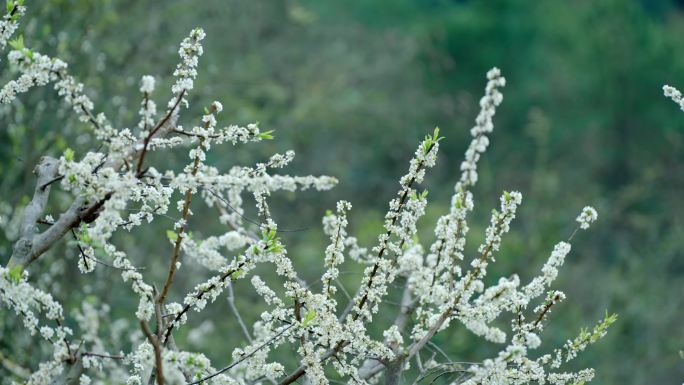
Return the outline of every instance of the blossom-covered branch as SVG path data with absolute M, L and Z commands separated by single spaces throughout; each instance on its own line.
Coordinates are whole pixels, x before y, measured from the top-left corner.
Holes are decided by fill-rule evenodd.
M 280 235 L 283 231 L 271 213 L 271 196 L 281 191 L 328 190 L 338 181 L 330 176 L 294 176 L 278 172 L 294 160 L 294 151 L 280 152 L 253 164 L 221 170 L 206 155 L 223 146 L 254 146 L 275 136 L 255 123 L 218 125 L 222 103 L 212 101 L 197 124 L 183 128 L 181 110 L 191 108 L 188 97 L 198 73 L 205 32 L 197 27 L 181 42 L 171 95 L 164 112 L 158 116 L 155 98 L 155 78 L 145 74 L 136 88 L 142 96 L 132 104 L 139 113 L 129 127 L 117 128 L 100 112 L 63 61 L 25 47 L 23 36 L 12 41 L 8 60 L 17 75 L 0 89 L 0 102 L 9 103 L 32 88 L 53 83 L 57 93 L 94 135 L 94 150 L 78 153 L 68 148 L 59 158 L 43 157 L 35 169 L 37 180 L 32 199 L 24 209 L 19 237 L 8 266 L 0 266 L 0 303 L 22 322 L 28 335 L 39 334 L 48 353 L 40 355 L 41 362 L 17 362 L 26 384 L 85 384 L 123 379 L 127 385 L 215 384 L 292 383 L 303 378 L 308 384 L 325 385 L 337 377 L 350 384 L 376 384 L 383 376 L 386 384 L 397 384 L 411 371 L 410 364 L 415 359 L 420 379 L 433 367 L 459 371 L 461 384 L 583 383 L 594 377 L 591 369 L 561 373 L 561 366 L 604 336 L 616 317 L 612 314 L 550 353 L 534 356 L 552 314 L 566 296 L 552 287 L 569 252 L 575 233 L 589 229 L 599 216 L 592 206 L 582 208 L 573 235 L 554 246 L 539 273 L 524 285 L 516 274 L 485 281 L 496 258 L 514 258 L 501 250 L 522 202 L 522 192 L 504 191 L 485 231 L 484 241 L 472 250 L 466 249 L 469 215 L 474 209 L 473 188 L 478 180 L 478 163 L 489 146 L 495 112 L 502 102 L 505 79 L 497 68 L 490 70 L 480 106 L 448 209 L 430 229 L 435 238 L 425 245 L 416 238 L 428 203 L 426 191 L 419 188 L 436 162 L 441 138 L 439 128 L 419 143 L 384 218 L 384 225 L 373 248 L 363 247 L 348 227 L 353 205 L 345 199 L 323 217 L 323 230 L 330 243 L 320 251 L 320 275 L 314 283 L 303 281 Z M 121 276 L 117 293 L 130 296 L 138 305 L 120 320 L 110 320 L 111 305 L 102 296 L 87 296 L 79 308 L 66 313 L 38 278 L 52 274 L 30 263 L 45 255 L 46 259 L 62 257 L 47 254 L 67 232 L 73 234 L 77 269 L 85 275 L 102 268 Z M 215 367 L 203 353 L 186 350 L 183 331 L 198 332 L 189 319 L 204 320 L 208 306 L 225 295 L 238 321 L 241 337 L 221 336 L 233 350 L 232 359 Z M 502 348 L 491 358 L 468 361 L 467 368 L 455 369 L 453 360 L 421 359 L 437 333 L 460 326 Z M 148 261 L 128 254 L 116 234 L 126 231 L 133 237 L 142 237 L 141 228 L 171 217 L 174 225 L 153 233 L 169 246 L 161 283 Z M 236 309 L 243 298 L 235 295 L 235 288 L 252 291 L 267 308 L 250 326 Z M 0 24 L 0 49 L 4 48 L 25 11 L 21 0 L 7 1 L 7 12 Z M 215 234 L 194 235 L 195 211 L 204 204 L 226 228 Z M 43 219 L 52 189 L 59 189 L 74 200 L 57 219 Z M 356 263 L 364 270 L 355 292 L 349 294 L 339 281 L 342 270 Z M 148 156 L 150 152 L 183 153 L 190 160 L 177 170 Z M 388 298 L 402 298 L 391 317 L 376 316 L 393 305 Z M 292 360 L 279 360 L 277 353 L 284 346 L 297 353 Z M 681 105 L 682 94 L 666 86 L 665 94 Z M 245 213 L 250 202 L 259 219 L 250 219 Z M 266 269 L 274 272 L 268 281 L 255 274 Z M 101 322 L 110 322 L 111 334 L 101 332 Z M 120 342 L 123 333 L 130 334 L 127 344 Z M 38 233 L 38 222 L 49 226 Z M 503 330 L 507 320 L 510 324 L 510 334 Z

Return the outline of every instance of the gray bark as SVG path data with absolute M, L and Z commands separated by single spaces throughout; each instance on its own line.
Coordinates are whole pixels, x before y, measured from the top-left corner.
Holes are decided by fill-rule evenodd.
M 33 198 L 24 210 L 20 226 L 19 239 L 15 244 L 13 249 L 13 253 L 8 264 L 11 267 L 19 265 L 25 266 L 29 261 L 33 249 L 36 242 L 37 226 L 37 222 L 43 214 L 45 207 L 47 203 L 51 187 L 50 183 L 57 175 L 59 160 L 46 156 L 41 158 L 38 164 L 33 171 L 37 178 Z
M 57 221 L 42 233 L 36 235 L 36 222 L 43 213 L 51 186 L 46 184 L 57 176 L 59 160 L 45 156 L 34 171 L 38 177 L 34 197 L 25 210 L 22 225 L 21 237 L 15 244 L 12 256 L 7 266 L 15 266 L 20 264 L 25 267 L 34 261 L 49 249 L 68 232 L 79 224 L 83 219 L 96 213 L 101 206 L 103 202 L 87 202 L 82 196 L 76 197 L 68 209 L 60 215 Z M 111 167 L 118 171 L 125 164 L 124 159 L 135 159 L 140 156 L 143 146 L 141 141 L 133 146 L 123 158 L 118 157 L 107 161 L 103 167 Z M 178 109 L 175 109 L 158 131 L 154 137 L 162 137 L 174 130 L 178 116 Z

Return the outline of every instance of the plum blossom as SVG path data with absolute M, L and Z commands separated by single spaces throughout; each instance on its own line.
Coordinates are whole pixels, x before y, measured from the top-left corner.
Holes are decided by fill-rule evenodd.
M 506 81 L 497 67 L 490 70 L 469 143 L 446 211 L 430 229 L 434 236 L 428 244 L 419 239 L 428 203 L 428 192 L 421 186 L 437 161 L 441 138 L 439 128 L 419 143 L 390 202 L 374 247 L 365 248 L 350 232 L 351 202 L 342 200 L 321 219 L 328 246 L 321 251 L 316 279 L 298 271 L 300 260 L 290 255 L 270 206 L 271 196 L 284 191 L 328 190 L 338 182 L 334 177 L 280 173 L 294 160 L 294 150 L 270 155 L 253 164 L 236 165 L 224 170 L 211 163 L 211 153 L 222 146 L 252 146 L 274 138 L 273 130 L 262 130 L 256 122 L 243 125 L 222 122 L 222 102 L 212 101 L 194 123 L 179 124 L 180 107 L 190 108 L 188 93 L 194 89 L 206 33 L 197 27 L 181 42 L 168 109 L 159 117 L 154 99 L 156 78 L 145 74 L 139 84 L 139 116 L 130 128 L 115 128 L 89 97 L 85 86 L 68 73 L 66 62 L 30 50 L 18 39 L 7 57 L 18 75 L 0 88 L 0 102 L 7 104 L 31 88 L 51 83 L 78 119 L 90 126 L 101 146 L 89 151 L 66 150 L 56 162 L 55 186 L 73 199 L 72 207 L 60 215 L 46 216 L 41 212 L 28 220 L 29 237 L 38 244 L 46 233 L 53 235 L 37 258 L 65 234 L 73 235 L 77 260 L 64 262 L 75 264 L 86 280 L 114 271 L 121 279 L 115 293 L 133 297 L 138 306 L 122 319 L 112 320 L 117 302 L 103 303 L 104 298 L 86 294 L 79 308 L 67 313 L 35 277 L 34 268 L 13 255 L 7 266 L 0 266 L 0 304 L 22 323 L 26 333 L 40 340 L 46 350 L 26 380 L 26 384 L 72 384 L 91 385 L 119 379 L 128 385 L 199 384 L 233 385 L 270 382 L 288 384 L 305 379 L 307 383 L 322 385 L 339 378 L 350 384 L 375 384 L 383 373 L 386 379 L 398 379 L 417 360 L 420 371 L 449 365 L 436 356 L 420 365 L 420 353 L 435 335 L 458 323 L 477 336 L 501 346 L 497 354 L 471 362 L 463 372 L 462 384 L 584 383 L 594 377 L 593 369 L 564 372 L 558 369 L 604 336 L 617 316 L 608 314 L 592 328 L 582 329 L 576 337 L 536 358 L 528 353 L 543 346 L 542 333 L 566 295 L 552 287 L 571 249 L 570 240 L 558 242 L 537 274 L 526 285 L 516 273 L 489 280 L 490 267 L 497 259 L 516 258 L 503 246 L 523 199 L 520 191 L 503 192 L 479 246 L 468 250 L 469 214 L 475 209 L 473 189 L 479 178 L 478 163 L 487 150 Z M 183 332 L 194 345 L 207 333 L 217 333 L 210 321 L 202 318 L 219 299 L 234 301 L 233 286 L 241 285 L 264 310 L 250 326 L 244 325 L 236 306 L 231 307 L 242 327 L 245 340 L 224 339 L 233 351 L 228 361 L 213 365 L 204 353 L 184 350 Z M 159 273 L 145 258 L 127 252 L 120 239 L 140 238 L 140 226 L 173 217 L 160 234 L 162 252 L 168 252 L 168 261 Z M 4 48 L 25 11 L 21 0 L 9 1 L 7 13 L 0 22 L 0 49 Z M 162 162 L 142 162 L 148 150 L 166 154 L 177 149 L 187 156 L 185 165 L 174 168 Z M 207 211 L 216 213 L 224 229 L 213 235 L 194 229 Z M 354 291 L 348 292 L 341 277 L 344 270 L 358 264 L 362 275 Z M 583 230 L 597 220 L 597 210 L 587 205 L 576 219 Z M 40 235 L 33 232 L 37 218 L 45 218 L 50 230 Z M 664 94 L 682 105 L 682 94 L 667 85 Z M 297 352 L 293 360 L 280 362 L 274 357 L 281 351 Z M 258 217 L 249 217 L 249 203 Z

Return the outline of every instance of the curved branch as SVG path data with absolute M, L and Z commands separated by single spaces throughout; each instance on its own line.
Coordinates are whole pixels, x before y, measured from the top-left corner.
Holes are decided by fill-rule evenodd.
M 37 259 L 49 249 L 67 233 L 73 228 L 77 227 L 82 221 L 95 216 L 100 209 L 112 195 L 107 195 L 104 199 L 96 202 L 87 202 L 85 198 L 81 196 L 76 197 L 68 209 L 59 216 L 58 220 L 42 233 L 35 235 L 35 222 L 42 215 L 52 181 L 57 177 L 56 173 L 58 163 L 56 159 L 48 157 L 43 157 L 39 165 L 34 172 L 45 172 L 48 176 L 39 179 L 34 198 L 25 211 L 22 223 L 22 234 L 20 240 L 15 243 L 13 254 L 10 260 L 10 265 L 20 265 L 27 266 Z M 125 157 L 108 160 L 103 166 L 112 168 L 117 171 L 125 165 L 127 159 L 135 159 L 141 157 L 144 147 L 144 141 L 140 140 L 131 147 Z M 165 136 L 175 128 L 178 115 L 177 109 L 168 116 L 165 116 L 157 125 L 156 136 Z M 46 169 L 39 166 L 50 158 L 54 164 L 54 173 L 48 174 Z M 31 232 L 24 233 L 24 229 L 29 228 L 28 223 L 32 225 Z M 42 203 L 38 210 L 32 206 L 35 200 L 37 205 Z
M 34 238 L 36 238 L 36 226 L 37 222 L 43 214 L 45 207 L 47 203 L 51 187 L 50 183 L 57 175 L 59 160 L 48 156 L 43 156 L 32 172 L 37 176 L 36 186 L 33 197 L 24 210 L 20 230 L 20 239 L 14 244 L 13 253 L 8 264 L 10 266 L 25 265 L 30 261 L 31 252 L 34 247 Z

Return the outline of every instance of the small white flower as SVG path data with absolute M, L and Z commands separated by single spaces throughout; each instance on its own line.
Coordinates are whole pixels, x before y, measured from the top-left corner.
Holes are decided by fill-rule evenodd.
M 596 221 L 598 217 L 598 213 L 594 208 L 590 206 L 585 206 L 579 216 L 575 220 L 580 224 L 580 228 L 585 230 L 589 228 L 591 224 Z
M 90 376 L 89 378 L 86 374 L 82 374 L 79 379 L 79 385 L 90 385 L 91 381 Z
M 212 107 L 216 114 L 222 112 L 223 108 L 222 104 L 218 101 L 214 101 L 212 104 Z
M 154 90 L 155 86 L 155 80 L 154 76 L 146 75 L 142 77 L 140 91 L 147 94 L 151 94 Z

